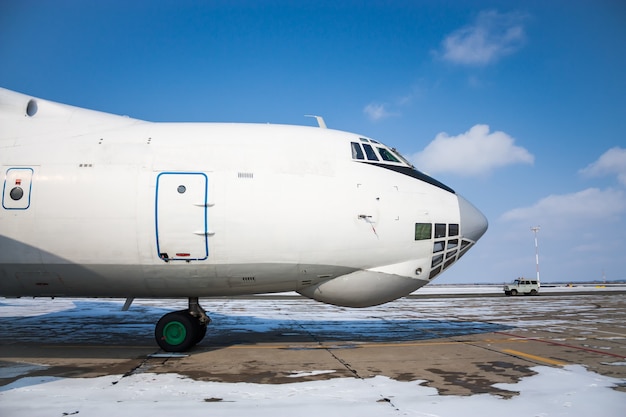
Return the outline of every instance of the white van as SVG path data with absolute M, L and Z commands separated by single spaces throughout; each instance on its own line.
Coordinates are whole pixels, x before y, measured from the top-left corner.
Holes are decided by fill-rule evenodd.
M 504 291 L 505 295 L 510 296 L 514 296 L 519 294 L 532 295 L 537 295 L 539 291 L 540 287 L 540 281 L 523 278 L 519 278 L 514 280 L 512 284 L 506 284 L 504 287 Z

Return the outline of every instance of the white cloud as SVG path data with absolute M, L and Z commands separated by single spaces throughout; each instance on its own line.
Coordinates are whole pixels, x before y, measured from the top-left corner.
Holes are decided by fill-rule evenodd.
M 515 52 L 524 44 L 526 37 L 523 23 L 527 15 L 515 12 L 509 13 L 502 13 L 492 10 L 481 12 L 473 23 L 457 30 L 448 35 L 442 42 L 443 51 L 441 53 L 443 59 L 457 64 L 468 65 L 487 65 Z
M 489 133 L 489 126 L 479 124 L 474 126 L 468 131 L 457 136 L 449 136 L 445 132 L 439 133 L 436 137 L 423 151 L 413 155 L 412 160 L 418 169 L 432 174 L 446 172 L 469 176 L 487 174 L 496 168 L 519 163 L 533 164 L 535 157 L 524 148 L 514 145 L 514 138 L 501 131 Z
M 590 177 L 595 177 L 609 175 L 617 175 L 618 179 L 621 184 L 626 185 L 626 149 L 618 147 L 614 147 L 605 152 L 598 160 L 589 165 L 585 168 L 579 171 L 583 175 Z
M 403 109 L 411 105 L 414 100 L 415 99 L 423 96 L 424 92 L 424 88 L 418 84 L 412 86 L 407 92 L 406 94 L 398 96 L 384 103 L 372 102 L 364 107 L 363 111 L 371 121 L 375 122 L 381 120 L 391 117 L 401 117 Z
M 579 192 L 557 195 L 551 195 L 540 200 L 535 204 L 529 207 L 517 208 L 502 214 L 501 219 L 507 221 L 524 221 L 530 224 L 541 223 L 545 224 L 550 223 L 558 225 L 569 223 L 571 227 L 579 231 L 584 229 L 584 220 L 608 220 L 617 219 L 619 215 L 626 211 L 626 196 L 622 190 L 590 188 Z M 580 224 L 572 223 L 580 220 Z
M 370 120 L 374 121 L 378 121 L 389 117 L 395 115 L 387 110 L 387 105 L 385 104 L 370 103 L 363 110 Z

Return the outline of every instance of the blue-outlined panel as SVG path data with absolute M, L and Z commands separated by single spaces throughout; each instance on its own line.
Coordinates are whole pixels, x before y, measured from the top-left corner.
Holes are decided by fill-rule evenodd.
M 24 167 L 7 168 L 3 186 L 2 201 L 2 208 L 9 210 L 25 210 L 29 208 L 31 203 L 32 180 L 34 171 L 32 168 Z
M 163 172 L 158 174 L 156 181 L 155 212 L 155 228 L 158 257 L 165 261 L 191 261 L 206 260 L 208 256 L 207 215 L 208 179 L 206 173 L 190 172 Z

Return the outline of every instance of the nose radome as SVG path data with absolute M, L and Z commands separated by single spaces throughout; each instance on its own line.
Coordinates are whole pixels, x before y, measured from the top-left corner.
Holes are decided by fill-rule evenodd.
M 488 222 L 486 218 L 479 210 L 463 197 L 459 195 L 458 197 L 460 214 L 461 234 L 466 238 L 476 242 L 486 231 L 488 227 Z

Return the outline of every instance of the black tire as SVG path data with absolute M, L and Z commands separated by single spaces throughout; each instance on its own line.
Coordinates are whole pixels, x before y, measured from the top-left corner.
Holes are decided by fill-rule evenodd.
M 530 295 L 533 296 L 537 295 L 538 291 L 537 293 L 537 290 L 533 289 L 530 291 Z
M 511 289 L 511 294 L 512 296 L 516 296 L 518 294 L 517 290 L 513 289 L 512 291 Z
M 187 350 L 197 343 L 197 339 L 199 332 L 199 324 L 198 320 L 191 316 L 187 310 L 165 314 L 158 322 L 155 329 L 155 338 L 157 343 L 164 351 L 171 352 L 182 352 Z

